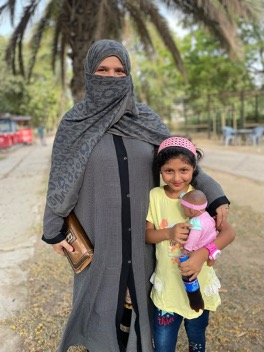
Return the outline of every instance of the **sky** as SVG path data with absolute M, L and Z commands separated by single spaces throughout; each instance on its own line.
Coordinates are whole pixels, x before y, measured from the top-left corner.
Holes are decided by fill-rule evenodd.
M 1 16 L 0 23 L 0 35 L 4 35 L 3 36 L 11 34 L 13 29 L 11 25 L 9 12 L 3 15 L 5 16 Z M 15 19 L 15 23 L 16 25 L 18 21 L 21 16 L 23 8 L 23 7 L 27 5 L 28 1 L 29 0 L 17 0 L 16 3 Z M 43 0 L 39 7 L 37 9 L 36 16 L 40 16 L 43 9 L 47 0 Z M 0 0 L 0 8 L 5 2 L 6 4 L 6 0 Z

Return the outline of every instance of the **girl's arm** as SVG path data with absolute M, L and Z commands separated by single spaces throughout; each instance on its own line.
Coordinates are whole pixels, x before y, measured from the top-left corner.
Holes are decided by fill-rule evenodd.
M 193 226 L 188 223 L 179 223 L 170 228 L 168 228 L 156 230 L 154 224 L 153 224 L 148 221 L 146 221 L 146 237 L 145 242 L 151 244 L 155 244 L 165 240 L 173 240 L 180 244 L 180 245 L 184 245 L 186 242 L 188 237 L 189 231 L 189 227 Z
M 223 222 L 227 219 L 228 211 L 228 206 L 230 203 L 225 195 L 223 190 L 219 183 L 214 180 L 213 178 L 208 175 L 198 166 L 198 174 L 193 181 L 192 184 L 195 188 L 200 190 L 204 192 L 207 198 L 208 202 L 208 209 L 207 209 L 211 216 L 215 216 L 216 214 L 217 228 L 221 227 Z
M 190 253 L 190 257 L 188 261 L 181 263 L 179 263 L 179 267 L 182 275 L 187 276 L 191 276 L 190 280 L 194 279 L 199 273 L 205 261 L 207 261 L 209 257 L 209 253 L 207 249 L 201 248 L 198 250 Z M 217 237 L 213 242 L 215 243 L 216 247 L 222 250 L 234 240 L 236 235 L 234 230 L 228 222 L 224 222 L 220 231 Z

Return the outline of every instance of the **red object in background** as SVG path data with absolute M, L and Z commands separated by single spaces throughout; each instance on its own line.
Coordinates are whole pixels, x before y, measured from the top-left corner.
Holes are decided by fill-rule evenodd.
M 34 143 L 33 142 L 33 136 L 32 129 L 30 127 L 26 127 L 21 129 L 18 131 L 18 137 L 19 143 L 30 144 Z
M 30 128 L 31 116 L 20 116 L 8 114 L 0 114 L 0 148 L 7 148 L 20 143 L 27 144 L 33 144 L 33 134 L 31 126 Z

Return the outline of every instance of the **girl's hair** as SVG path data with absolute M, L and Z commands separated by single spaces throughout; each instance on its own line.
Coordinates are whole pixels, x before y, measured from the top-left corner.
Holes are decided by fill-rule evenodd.
M 194 171 L 192 181 L 198 174 L 197 164 L 200 159 L 202 158 L 203 154 L 202 150 L 197 148 L 196 149 L 196 157 L 193 153 L 193 152 L 186 148 L 178 146 L 170 146 L 163 149 L 162 149 L 158 154 L 156 149 L 156 154 L 154 158 L 154 164 L 153 166 L 154 172 L 159 172 L 162 166 L 171 159 L 176 158 L 178 158 L 184 162 L 190 165 L 194 168 Z

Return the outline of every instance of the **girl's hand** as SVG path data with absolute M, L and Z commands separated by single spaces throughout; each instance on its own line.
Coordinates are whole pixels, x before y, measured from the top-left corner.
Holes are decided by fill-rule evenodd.
M 181 275 L 186 276 L 191 276 L 189 280 L 192 280 L 197 277 L 197 276 L 201 270 L 204 263 L 208 258 L 208 250 L 204 248 L 189 253 L 189 259 L 186 261 L 178 264 L 179 268 L 181 272 Z
M 52 245 L 54 250 L 59 254 L 63 255 L 64 257 L 65 255 L 65 254 L 63 250 L 64 247 L 67 251 L 71 252 L 73 251 L 73 247 L 65 240 L 64 240 L 60 242 Z
M 214 265 L 215 261 L 215 260 L 208 259 L 207 261 L 207 265 L 210 267 Z
M 189 232 L 189 231 L 192 226 L 190 223 L 178 223 L 171 228 L 170 229 L 170 239 L 175 241 L 179 244 L 182 245 L 186 244 L 188 238 Z
M 223 224 L 225 220 L 226 221 L 228 216 L 229 204 L 224 204 L 220 206 L 216 209 L 217 216 L 216 214 L 216 228 L 220 230 Z

